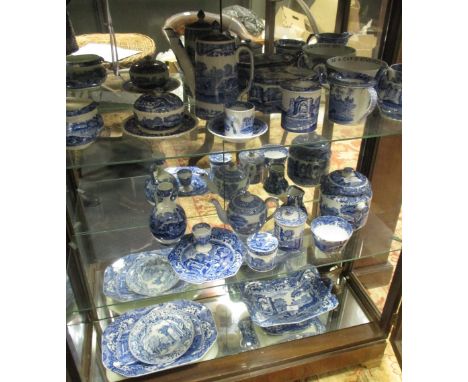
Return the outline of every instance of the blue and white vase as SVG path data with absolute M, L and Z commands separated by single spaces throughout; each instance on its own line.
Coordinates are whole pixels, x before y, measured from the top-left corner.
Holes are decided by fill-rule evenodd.
M 219 217 L 221 221 L 226 224 L 229 224 L 238 235 L 250 235 L 258 232 L 265 223 L 267 221 L 272 218 L 273 214 L 267 217 L 267 204 L 272 203 L 277 207 L 279 203 L 277 198 L 269 197 L 264 201 L 259 197 L 245 190 L 241 190 L 235 194 L 228 204 L 227 211 L 225 212 L 218 201 L 214 199 L 210 200 L 215 206 Z
M 402 64 L 395 64 L 390 66 L 382 76 L 380 77 L 378 85 L 378 96 L 379 100 L 378 102 L 380 110 L 383 115 L 392 119 L 398 120 L 402 120 Z
M 279 242 L 279 249 L 286 252 L 295 252 L 300 251 L 302 247 L 305 224 L 307 218 L 307 214 L 297 207 L 289 206 L 282 206 L 275 212 L 274 217 L 275 224 L 274 227 L 274 233 Z
M 261 183 L 263 175 L 263 171 L 265 160 L 262 150 L 251 150 L 249 151 L 243 151 L 239 153 L 239 161 L 240 165 L 249 175 L 250 183 L 251 185 Z
M 368 116 L 373 111 L 377 104 L 377 93 L 375 89 L 376 81 L 371 77 L 361 73 L 351 73 L 353 72 L 340 73 L 336 72 L 329 75 L 330 91 L 328 117 L 330 121 L 341 124 L 355 124 L 360 122 Z
M 282 128 L 290 132 L 297 133 L 313 132 L 317 127 L 317 123 L 319 111 L 321 91 L 321 87 L 319 83 L 313 81 L 295 80 L 297 81 L 286 82 L 281 85 L 282 95 L 282 107 L 281 124 Z
M 323 175 L 328 174 L 331 154 L 330 142 L 318 134 L 312 133 L 313 134 L 302 135 L 295 137 L 292 142 L 289 152 L 287 167 L 287 173 L 290 179 L 296 184 L 305 187 L 310 187 L 318 185 Z
M 165 245 L 169 245 L 177 243 L 184 234 L 187 226 L 187 219 L 184 209 L 175 203 L 176 197 L 174 191 L 174 185 L 170 182 L 165 181 L 158 184 L 155 199 L 158 201 L 150 217 L 150 229 L 156 240 Z
M 369 212 L 372 196 L 371 186 L 369 180 L 362 174 L 348 167 L 341 170 L 332 171 L 328 176 L 323 178 L 321 185 L 321 193 L 319 205 L 320 207 L 320 215 L 325 215 L 338 216 L 346 220 L 352 225 L 354 230 L 358 230 L 366 224 Z

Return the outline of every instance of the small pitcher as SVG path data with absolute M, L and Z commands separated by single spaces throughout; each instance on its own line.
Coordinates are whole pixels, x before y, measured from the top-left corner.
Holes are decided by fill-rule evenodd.
M 307 211 L 303 201 L 303 196 L 304 198 L 305 191 L 299 187 L 295 185 L 291 185 L 286 189 L 287 201 L 282 205 L 287 206 L 292 206 L 300 209 L 306 213 L 307 215 Z

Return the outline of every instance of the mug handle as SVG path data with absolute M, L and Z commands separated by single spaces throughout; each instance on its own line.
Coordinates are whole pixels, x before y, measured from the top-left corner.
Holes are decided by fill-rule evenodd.
M 365 113 L 362 117 L 361 120 L 365 119 L 375 108 L 377 104 L 378 97 L 377 92 L 374 87 L 370 87 L 366 89 L 369 91 L 370 102 L 369 100 L 369 106 Z
M 274 212 L 268 216 L 267 217 L 265 223 L 271 219 L 274 215 L 278 209 L 279 207 L 279 200 L 275 197 L 269 197 L 265 200 L 265 204 L 270 203 L 268 202 L 273 202 L 275 204 L 275 208 L 276 207 Z
M 317 43 L 318 41 L 317 37 L 315 33 L 311 33 L 313 34 L 310 34 L 306 40 L 306 45 L 309 45 L 310 40 L 315 37 L 317 39 Z
M 327 84 L 328 82 L 327 69 L 326 64 L 323 63 L 319 63 L 315 65 L 312 70 L 316 72 L 317 73 L 319 78 L 319 82 L 322 86 Z
M 238 96 L 239 100 L 243 95 L 248 93 L 250 90 L 253 82 L 254 76 L 254 56 L 252 51 L 249 47 L 245 46 L 241 46 L 236 49 L 236 59 L 238 64 L 240 61 L 240 55 L 242 51 L 244 51 L 248 53 L 250 58 L 250 69 L 249 80 L 246 88 L 242 90 Z

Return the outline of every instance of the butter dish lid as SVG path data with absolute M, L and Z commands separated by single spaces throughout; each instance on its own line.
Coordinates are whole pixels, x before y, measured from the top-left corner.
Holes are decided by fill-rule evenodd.
M 367 194 L 371 194 L 371 188 L 369 180 L 362 174 L 350 167 L 345 168 L 340 170 L 336 170 L 332 172 L 326 177 L 324 179 L 321 186 L 322 192 L 329 194 L 333 194 L 351 196 L 355 196 Z

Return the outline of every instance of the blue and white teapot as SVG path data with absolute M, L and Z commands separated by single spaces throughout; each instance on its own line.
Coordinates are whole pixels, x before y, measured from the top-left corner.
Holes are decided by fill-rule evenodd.
M 320 210 L 320 215 L 329 215 L 342 217 L 352 225 L 354 230 L 360 229 L 366 224 L 372 197 L 372 192 L 369 180 L 362 174 L 349 167 L 339 170 L 335 170 L 323 178 L 321 185 Z
M 219 217 L 223 223 L 231 225 L 231 226 L 236 233 L 242 235 L 250 235 L 259 231 L 266 221 L 272 218 L 273 214 L 267 217 L 267 204 L 274 203 L 277 209 L 279 203 L 278 199 L 273 197 L 269 197 L 264 201 L 259 197 L 244 190 L 242 190 L 236 194 L 229 203 L 226 212 L 223 209 L 218 201 L 214 199 L 210 200 L 215 206 Z

